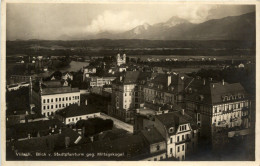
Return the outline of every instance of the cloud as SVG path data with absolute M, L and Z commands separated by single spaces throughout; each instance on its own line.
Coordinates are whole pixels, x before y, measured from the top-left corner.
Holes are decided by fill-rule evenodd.
M 218 6 L 214 5 L 188 5 L 186 6 L 182 6 L 178 8 L 176 8 L 175 12 L 178 17 L 183 18 L 193 23 L 200 23 L 206 21 L 210 12 Z
M 144 20 L 140 20 L 135 17 L 134 16 L 133 14 L 128 11 L 112 12 L 114 11 L 105 11 L 100 15 L 99 15 L 94 19 L 91 22 L 86 28 L 86 32 L 91 33 L 96 33 L 108 31 L 111 32 L 121 32 L 132 29 L 133 28 L 145 22 Z

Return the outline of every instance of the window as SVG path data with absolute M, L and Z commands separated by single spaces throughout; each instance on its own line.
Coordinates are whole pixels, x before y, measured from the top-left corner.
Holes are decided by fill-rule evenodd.
M 51 105 L 51 109 L 53 109 L 53 105 Z
M 184 145 L 182 145 L 182 151 L 184 151 Z
M 47 107 L 43 106 L 43 110 L 47 109 L 45 108 Z
M 157 146 L 157 151 L 161 150 L 160 149 L 160 146 L 158 144 Z
M 185 158 L 183 154 L 182 159 L 183 161 Z
M 68 99 L 68 97 L 66 97 L 66 102 Z
M 157 161 L 157 158 L 154 158 L 154 161 Z
M 186 125 L 184 125 L 184 130 L 186 130 Z
M 53 99 L 51 99 L 51 102 L 53 102 Z
M 56 98 L 56 103 L 58 100 L 58 98 Z
M 186 134 L 186 138 L 189 139 L 189 134 Z
M 170 148 L 170 154 L 172 154 L 172 148 Z
M 170 138 L 170 143 L 172 143 L 172 138 Z
M 179 142 L 179 136 L 177 136 L 177 142 Z
M 64 97 L 63 96 L 62 101 L 64 101 Z
M 47 103 L 49 103 L 49 99 L 47 99 Z
M 70 122 L 70 119 L 67 120 Z
M 65 107 L 64 103 L 62 106 Z
M 69 97 L 69 100 L 71 100 L 71 97 Z
M 182 140 L 184 140 L 185 139 L 183 134 L 182 136 Z
M 74 118 L 72 118 L 72 121 L 74 121 Z
M 180 147 L 178 145 L 177 150 L 177 152 L 180 152 Z
M 43 103 L 45 103 L 45 99 L 43 99 Z
M 160 156 L 160 160 L 163 160 L 163 156 Z
M 78 120 L 78 118 L 75 119 Z
M 59 104 L 59 108 L 61 108 L 61 104 Z
M 49 106 L 47 106 L 47 109 L 49 109 Z
M 61 101 L 61 98 L 59 98 L 59 101 Z

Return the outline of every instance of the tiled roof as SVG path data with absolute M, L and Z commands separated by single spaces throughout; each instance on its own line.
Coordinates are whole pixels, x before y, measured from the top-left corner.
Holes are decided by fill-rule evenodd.
M 190 123 L 193 129 L 196 129 L 196 125 L 193 120 L 191 116 L 190 116 L 186 113 L 182 114 L 181 111 L 173 111 L 175 112 L 171 112 L 155 116 L 167 129 L 167 132 L 171 135 L 177 132 L 176 128 L 180 125 Z M 172 133 L 169 133 L 169 130 L 168 130 L 170 127 L 174 127 L 175 129 L 176 130 Z
M 122 77 L 122 81 L 120 81 L 120 77 L 116 78 L 114 82 L 114 83 L 121 84 L 135 84 L 142 80 L 146 80 L 146 78 L 150 78 L 151 76 L 151 72 L 147 72 L 133 71 L 126 71 L 124 75 Z
M 42 84 L 43 87 L 47 87 L 52 88 L 57 87 L 61 87 L 61 83 L 58 79 L 58 81 L 54 80 L 52 81 L 44 81 Z
M 56 119 L 52 119 L 53 120 L 34 121 L 36 122 L 23 123 L 17 124 L 9 128 L 11 129 L 6 133 L 7 135 L 7 139 L 11 138 L 18 138 L 16 139 L 24 138 L 28 137 L 28 134 L 31 134 L 32 138 L 34 136 L 37 136 L 37 133 L 40 132 L 41 134 L 41 136 L 50 134 L 49 133 L 49 127 L 50 127 L 54 128 L 56 124 L 57 129 L 64 126 L 64 124 L 58 120 Z
M 189 93 L 186 95 L 186 99 L 189 100 L 202 102 L 206 104 L 212 105 L 213 104 L 223 103 L 223 97 L 227 95 L 228 96 L 232 95 L 236 95 L 241 94 L 246 95 L 246 93 L 244 89 L 240 83 L 236 83 L 230 84 L 226 82 L 225 81 L 224 85 L 220 82 L 216 83 L 206 83 L 205 85 L 201 86 L 201 88 L 198 92 L 194 92 L 190 94 Z
M 157 131 L 157 129 L 153 127 L 153 128 L 148 129 L 144 130 L 141 131 L 141 132 L 145 138 L 149 143 L 150 145 L 156 143 L 163 142 L 164 140 L 164 139 L 161 134 Z
M 81 91 L 77 88 L 65 87 L 58 87 L 56 88 L 43 88 L 42 91 L 42 95 L 58 94 L 68 93 L 79 92 Z
M 77 104 L 73 104 L 69 106 L 61 110 L 60 110 L 57 112 L 56 113 L 65 118 L 73 117 L 78 116 L 85 115 L 93 113 L 96 113 L 97 111 L 96 107 L 92 105 L 86 105 L 88 106 L 84 105 L 78 106 Z
M 185 85 L 187 85 L 191 82 L 192 78 L 187 76 L 188 75 L 182 74 L 170 74 L 172 75 L 166 74 L 157 74 L 154 78 L 147 83 L 146 87 L 153 89 L 170 93 L 178 93 L 182 92 L 185 88 Z M 168 76 L 170 79 L 170 83 L 168 86 Z M 151 82 L 153 85 L 151 88 L 149 85 Z M 164 87 L 159 87 L 161 85 Z
M 74 141 L 75 142 L 78 139 L 80 135 L 75 131 L 69 128 L 62 128 L 61 134 L 57 133 L 58 134 L 49 135 L 41 137 L 37 137 L 20 141 L 15 142 L 14 145 L 18 152 L 42 152 L 51 151 L 55 149 L 60 148 L 65 149 L 65 137 L 69 137 L 70 139 L 70 145 L 75 145 Z
M 76 146 L 72 148 L 64 150 L 61 152 L 66 152 L 75 153 L 73 152 L 80 153 L 122 153 L 123 155 L 119 157 L 109 156 L 111 157 L 97 156 L 93 157 L 95 158 L 90 158 L 90 160 L 129 160 L 134 157 L 142 155 L 147 153 L 147 148 L 144 139 L 141 135 L 127 135 L 127 136 L 116 139 L 111 141 L 112 140 L 105 140 L 107 141 L 102 140 L 87 144 L 79 146 Z

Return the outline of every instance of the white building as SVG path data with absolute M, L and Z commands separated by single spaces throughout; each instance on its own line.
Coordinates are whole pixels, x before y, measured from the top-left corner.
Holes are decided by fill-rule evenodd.
M 195 152 L 197 149 L 197 142 L 198 138 L 197 131 L 197 127 L 195 123 L 193 123 L 192 118 L 183 111 L 182 112 L 178 111 L 163 114 L 155 116 L 155 127 L 161 134 L 165 139 L 166 140 L 167 152 L 167 158 L 171 158 L 173 157 L 177 159 L 178 160 L 185 160 L 186 156 L 190 154 Z
M 117 66 L 119 66 L 123 64 L 126 64 L 126 54 L 123 54 L 122 56 L 119 54 L 117 54 Z
M 70 80 L 68 79 L 73 80 L 73 76 L 70 72 L 66 72 L 62 74 L 62 79 L 65 80 Z
M 87 68 L 83 68 L 83 81 L 87 80 L 85 79 L 87 78 L 91 75 L 89 74 L 95 74 L 96 72 L 96 68 L 92 67 L 85 67 Z
M 90 77 L 85 80 L 88 81 L 91 88 L 92 87 L 101 87 L 105 85 L 111 85 L 112 81 L 116 79 L 116 77 L 104 77 L 92 76 L 94 77 Z
M 230 84 L 223 80 L 222 82 L 212 83 L 214 82 L 204 83 L 200 86 L 198 86 L 199 90 L 194 86 L 189 88 L 191 89 L 190 93 L 186 94 L 186 110 L 193 112 L 197 120 L 197 123 L 200 128 L 200 135 L 205 138 L 204 142 L 208 141 L 209 143 L 213 140 L 212 134 L 213 128 L 216 127 L 225 129 L 227 128 L 231 131 L 236 128 L 240 128 L 240 130 L 249 128 L 250 126 L 250 111 L 251 103 L 248 97 L 246 92 L 240 83 L 236 83 Z M 237 134 L 240 135 L 240 131 L 236 130 Z
M 47 116 L 54 115 L 57 110 L 62 109 L 72 104 L 76 104 L 80 105 L 80 92 L 78 88 L 65 87 L 52 85 L 45 85 L 40 82 L 39 81 L 39 85 L 31 86 L 30 91 L 30 96 L 31 103 L 35 104 L 40 110 L 42 115 Z
M 112 86 L 111 105 L 111 109 L 109 110 L 109 114 L 127 122 L 131 120 L 133 120 L 133 111 L 135 108 L 139 108 L 139 104 L 143 103 L 143 88 L 142 86 L 145 82 L 151 75 L 151 73 L 148 73 L 136 71 L 127 71 L 124 75 L 119 77 L 113 82 Z
M 86 120 L 90 118 L 100 117 L 100 112 L 97 112 L 95 107 L 93 106 L 88 105 L 84 105 L 78 106 L 77 104 L 73 104 L 57 112 L 56 117 L 65 124 L 67 125 L 70 124 L 75 124 L 80 120 Z

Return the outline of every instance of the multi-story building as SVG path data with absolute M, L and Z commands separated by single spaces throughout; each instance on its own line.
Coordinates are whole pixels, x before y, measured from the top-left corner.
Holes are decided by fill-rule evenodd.
M 47 116 L 54 115 L 57 110 L 64 108 L 70 105 L 71 104 L 76 104 L 80 105 L 80 92 L 78 88 L 64 87 L 58 82 L 56 80 L 55 83 L 53 81 L 43 82 L 39 81 L 41 82 L 35 84 L 34 86 L 30 85 L 30 103 L 33 103 L 40 111 L 42 115 Z
M 185 113 L 183 109 L 182 111 L 176 111 L 162 114 L 158 115 L 155 116 L 154 126 L 165 139 L 167 147 L 167 157 L 170 158 L 174 157 L 178 160 L 185 160 L 186 156 L 195 152 L 196 152 L 197 148 L 197 142 L 198 138 L 197 131 L 197 127 L 190 116 Z
M 142 102 L 143 104 L 143 86 L 141 85 L 144 85 L 147 79 L 151 77 L 151 73 L 148 73 L 136 71 L 127 71 L 124 75 L 117 78 L 112 84 L 111 106 L 109 110 L 109 114 L 118 118 L 124 121 L 129 122 L 134 119 L 133 118 L 133 112 L 136 107 L 137 109 Z
M 144 98 L 145 102 L 154 102 L 160 104 L 168 104 L 170 105 L 175 104 L 179 104 L 183 102 L 183 92 L 187 86 L 192 80 L 193 79 L 183 74 L 158 74 L 158 75 L 154 77 L 149 81 L 147 83 L 144 87 Z
M 56 116 L 57 118 L 65 124 L 67 125 L 70 124 L 75 124 L 80 120 L 86 120 L 90 118 L 100 117 L 100 112 L 97 112 L 95 107 L 90 105 L 84 105 L 78 106 L 77 104 L 73 104 L 61 110 L 57 111 Z
M 111 82 L 117 78 L 115 77 L 110 77 L 112 76 L 107 77 L 103 76 L 105 77 L 92 76 L 87 78 L 86 77 L 86 81 L 89 83 L 90 87 L 101 87 L 105 85 L 111 85 Z
M 126 64 L 126 54 L 123 54 L 121 57 L 120 54 L 117 54 L 117 60 L 116 58 L 117 62 L 117 66 L 119 66 L 123 64 Z
M 212 143 L 212 139 L 213 132 L 215 127 L 222 128 L 229 128 L 230 131 L 234 130 L 235 128 L 240 130 L 249 128 L 250 124 L 250 107 L 251 103 L 248 97 L 246 92 L 240 83 L 234 83 L 230 84 L 226 82 L 217 82 L 213 83 L 212 81 L 208 82 L 201 80 L 200 86 L 190 86 L 185 98 L 186 104 L 186 109 L 194 113 L 197 123 L 200 128 L 200 134 L 204 141 L 204 143 L 206 139 L 208 143 Z M 237 130 L 236 134 L 240 134 L 239 130 Z
M 89 74 L 96 74 L 96 68 L 94 67 L 86 67 L 84 68 L 83 69 L 83 81 L 87 80 L 85 79 L 87 78 L 91 75 Z

